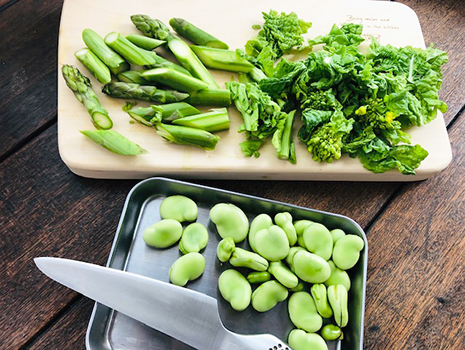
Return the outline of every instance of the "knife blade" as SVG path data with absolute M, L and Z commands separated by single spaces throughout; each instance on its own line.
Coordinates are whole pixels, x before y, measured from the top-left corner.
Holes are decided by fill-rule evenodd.
M 132 273 L 73 260 L 48 257 L 34 258 L 35 265 L 46 275 L 52 279 L 94 300 L 141 322 L 189 345 L 198 349 L 214 350 L 247 349 L 291 349 L 282 341 L 271 334 L 251 335 L 240 335 L 227 330 L 222 324 L 218 311 L 217 300 L 207 295 L 185 288 Z

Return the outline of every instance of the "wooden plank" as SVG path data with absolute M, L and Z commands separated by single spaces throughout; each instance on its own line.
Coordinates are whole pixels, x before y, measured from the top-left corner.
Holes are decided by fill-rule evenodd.
M 464 216 L 465 180 L 463 176 L 465 169 L 465 144 L 462 137 L 465 131 L 465 115 L 462 114 L 452 127 L 450 133 L 455 156 L 451 166 L 438 176 L 422 183 L 406 185 L 401 192 L 389 205 L 386 210 L 368 233 L 369 249 L 369 259 L 366 318 L 366 344 L 368 349 L 462 349 L 465 342 L 463 311 L 465 307 L 465 255 Z M 392 322 L 391 317 L 395 319 L 400 322 Z

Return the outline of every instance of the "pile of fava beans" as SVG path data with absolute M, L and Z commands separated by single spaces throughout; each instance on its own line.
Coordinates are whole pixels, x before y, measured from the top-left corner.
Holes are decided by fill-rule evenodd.
M 290 319 L 296 328 L 289 333 L 288 345 L 295 350 L 328 350 L 326 341 L 343 339 L 343 329 L 348 323 L 348 292 L 352 285 L 347 271 L 355 266 L 365 245 L 363 239 L 356 235 L 347 234 L 341 229 L 328 230 L 324 225 L 308 220 L 294 220 L 289 212 L 278 213 L 272 218 L 267 214 L 261 214 L 255 217 L 250 224 L 246 215 L 236 204 L 220 203 L 212 207 L 209 215 L 221 239 L 217 247 L 217 257 L 223 263 L 228 262 L 233 268 L 225 270 L 219 277 L 218 286 L 222 297 L 237 311 L 244 311 L 250 304 L 257 312 L 265 312 L 288 299 L 288 309 Z M 175 195 L 164 199 L 159 207 L 162 220 L 145 229 L 143 238 L 147 245 L 158 248 L 168 248 L 179 241 L 179 248 L 183 255 L 174 262 L 169 271 L 169 279 L 175 285 L 184 286 L 190 281 L 197 279 L 203 274 L 206 264 L 204 256 L 200 253 L 207 245 L 209 236 L 207 228 L 203 224 L 196 222 L 184 226 L 180 223 L 196 221 L 198 214 L 198 208 L 195 202 L 185 196 Z M 235 245 L 247 239 L 252 251 L 245 250 Z M 245 275 L 233 267 L 246 268 L 249 272 Z

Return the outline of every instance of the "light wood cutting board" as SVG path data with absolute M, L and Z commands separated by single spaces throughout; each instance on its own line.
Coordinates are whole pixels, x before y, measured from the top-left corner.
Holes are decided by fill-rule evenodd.
M 306 37 L 313 37 L 328 33 L 334 23 L 340 25 L 347 22 L 364 23 L 364 35 L 368 40 L 372 34 L 384 45 L 425 47 L 420 25 L 417 17 L 413 10 L 402 4 L 380 1 L 278 0 L 198 0 L 194 1 L 180 0 L 163 1 L 159 0 L 65 0 L 62 14 L 59 41 L 58 66 L 58 137 L 60 156 L 71 171 L 81 176 L 93 178 L 138 179 L 156 175 L 172 176 L 180 178 L 236 179 L 379 181 L 412 181 L 425 179 L 447 167 L 452 157 L 451 148 L 442 114 L 429 124 L 420 128 L 414 127 L 408 131 L 412 136 L 412 144 L 420 144 L 429 152 L 429 156 L 423 161 L 415 176 L 406 176 L 396 171 L 374 174 L 364 169 L 359 161 L 345 156 L 331 164 L 320 164 L 312 160 L 303 143 L 297 140 L 296 135 L 301 122 L 297 120 L 294 126 L 294 135 L 296 142 L 297 164 L 277 159 L 275 150 L 269 141 L 261 150 L 260 158 L 245 158 L 238 144 L 244 140 L 244 134 L 236 132 L 243 120 L 233 105 L 229 110 L 232 128 L 228 131 L 218 133 L 221 139 L 214 151 L 206 151 L 192 147 L 175 145 L 166 142 L 152 129 L 133 122 L 121 108 L 125 104 L 124 100 L 110 98 L 100 92 L 101 86 L 77 60 L 73 53 L 84 46 L 81 35 L 83 29 L 91 28 L 103 37 L 114 30 L 125 35 L 138 32 L 129 19 L 130 15 L 140 13 L 159 19 L 166 23 L 174 16 L 186 19 L 229 44 L 232 49 L 243 48 L 247 40 L 255 36 L 257 32 L 251 25 L 263 23 L 262 12 L 267 12 L 271 9 L 288 13 L 294 11 L 300 18 L 314 23 Z M 94 128 L 85 109 L 76 99 L 63 80 L 60 69 L 63 64 L 74 64 L 87 76 L 91 77 L 94 88 L 102 104 L 109 112 L 114 122 L 114 129 L 150 152 L 145 155 L 130 157 L 116 155 L 95 144 L 78 131 Z M 233 77 L 237 79 L 234 73 L 211 70 L 215 78 L 222 86 Z M 369 46 L 366 41 L 361 47 Z M 139 106 L 149 105 L 143 102 Z

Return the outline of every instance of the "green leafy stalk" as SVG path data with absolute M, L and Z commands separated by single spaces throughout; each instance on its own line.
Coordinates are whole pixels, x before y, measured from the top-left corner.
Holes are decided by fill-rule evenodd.
M 227 107 L 231 105 L 231 98 L 229 90 L 225 89 L 210 89 L 206 90 L 202 90 L 195 92 L 189 94 L 189 97 L 184 101 L 191 104 L 195 106 L 208 106 Z
M 248 73 L 255 68 L 249 61 L 244 58 L 240 56 L 234 51 L 227 50 L 214 48 L 203 46 L 199 46 L 191 45 L 190 47 L 199 58 L 206 67 L 216 69 L 224 70 L 228 71 Z
M 288 160 L 295 165 L 296 161 L 295 152 L 295 147 L 294 142 L 292 136 L 292 127 L 294 119 L 295 113 L 295 109 L 287 114 L 285 123 L 281 129 L 276 130 L 273 136 L 272 141 L 273 145 L 277 151 L 277 155 L 279 159 Z
M 101 59 L 104 64 L 109 68 L 112 73 L 116 75 L 121 72 L 129 70 L 130 68 L 129 64 L 119 55 L 107 46 L 102 38 L 94 31 L 90 29 L 85 29 L 82 33 L 82 37 L 84 42 L 89 49 L 97 56 Z
M 229 115 L 226 108 L 222 108 L 209 112 L 185 117 L 174 120 L 173 124 L 192 127 L 200 129 L 211 132 L 215 132 L 223 130 L 228 130 L 230 123 Z
M 113 130 L 82 130 L 81 133 L 96 143 L 100 145 L 113 153 L 120 155 L 131 156 L 143 154 L 148 153 L 147 151 L 135 143 L 131 141 L 119 133 Z
M 128 40 L 135 45 L 145 50 L 153 50 L 158 47 L 163 45 L 167 42 L 163 40 L 160 40 L 141 35 L 135 34 L 131 34 L 126 36 L 127 41 Z
M 105 37 L 105 43 L 111 48 L 122 56 L 130 63 L 135 65 L 144 66 L 155 64 L 156 62 L 152 54 L 149 52 L 140 48 L 132 43 L 130 41 L 120 34 L 115 32 L 112 32 Z
M 126 99 L 133 99 L 147 101 L 151 102 L 168 103 L 178 102 L 184 100 L 189 96 L 188 94 L 176 91 L 165 90 L 161 90 L 153 86 L 119 82 L 114 82 L 105 85 L 102 91 L 106 94 L 112 97 Z
M 106 130 L 112 128 L 113 123 L 106 110 L 102 106 L 92 88 L 90 80 L 86 77 L 82 75 L 78 69 L 70 65 L 63 65 L 62 69 L 62 73 L 67 85 L 73 92 L 75 96 L 86 108 L 92 119 L 94 126 L 98 129 L 102 129 Z
M 100 83 L 105 84 L 109 83 L 111 80 L 111 73 L 109 69 L 92 51 L 87 48 L 85 48 L 75 52 L 75 56 L 84 66 L 88 70 L 93 74 Z
M 130 71 L 122 72 L 117 75 L 117 79 L 122 82 L 129 83 L 133 83 L 143 85 L 148 85 L 152 84 L 146 79 L 142 76 L 143 70 L 135 71 L 137 70 L 132 70 Z
M 229 48 L 227 44 L 218 39 L 199 28 L 185 20 L 180 18 L 173 18 L 168 22 L 174 30 L 180 35 L 198 45 L 216 48 L 221 49 L 227 49 Z
M 218 136 L 204 130 L 184 126 L 172 125 L 159 123 L 156 125 L 157 133 L 165 139 L 170 142 L 182 145 L 189 145 L 196 146 L 202 148 L 206 150 L 213 150 L 216 146 L 219 140 Z
M 150 81 L 154 81 L 182 92 L 191 92 L 208 89 L 208 84 L 198 79 L 191 76 L 186 75 L 180 72 L 173 69 L 167 68 L 158 68 L 154 69 L 148 70 L 142 73 L 142 77 Z

